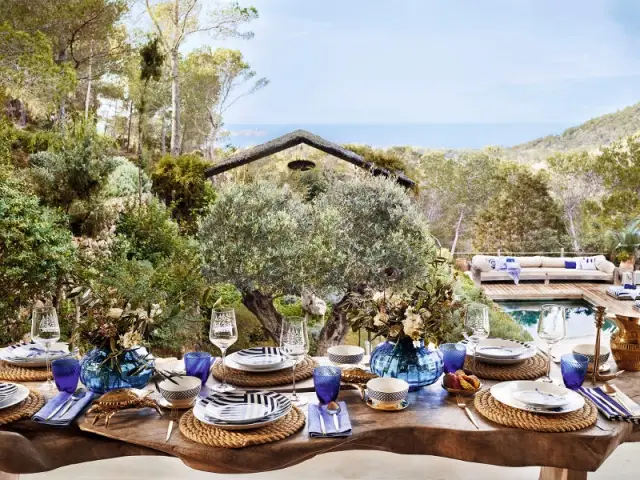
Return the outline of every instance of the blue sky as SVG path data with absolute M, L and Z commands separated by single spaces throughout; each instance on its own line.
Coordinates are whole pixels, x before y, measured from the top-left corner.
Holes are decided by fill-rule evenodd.
M 236 104 L 227 114 L 227 124 L 404 124 L 408 123 L 461 124 L 539 123 L 571 125 L 640 101 L 640 0 L 615 1 L 609 0 L 447 0 L 241 0 L 241 5 L 255 4 L 261 17 L 250 25 L 256 37 L 249 41 L 214 41 L 205 35 L 193 36 L 185 46 L 185 52 L 205 43 L 241 49 L 254 70 L 272 81 L 266 89 Z

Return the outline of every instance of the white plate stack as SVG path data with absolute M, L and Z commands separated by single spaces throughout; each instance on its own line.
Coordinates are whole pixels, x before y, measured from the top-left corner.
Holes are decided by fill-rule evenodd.
M 565 387 L 549 383 L 530 381 L 512 381 L 496 384 L 491 389 L 491 395 L 500 402 L 510 407 L 534 413 L 553 415 L 565 414 L 583 408 L 585 401 L 581 395 Z
M 29 395 L 29 389 L 22 385 L 14 383 L 8 383 L 0 382 L 0 410 L 11 407 L 25 400 Z
M 241 391 L 237 390 L 223 393 L 215 393 L 198 400 L 193 411 L 196 418 L 202 422 L 226 430 L 247 430 L 262 427 L 275 422 L 285 416 L 292 408 L 291 401 L 281 393 L 266 391 Z
M 500 339 L 485 339 L 480 341 L 477 348 L 477 360 L 483 363 L 501 365 L 516 364 L 524 361 L 536 355 L 536 347 L 531 344 L 512 340 Z M 465 343 L 467 347 L 467 354 L 471 356 L 473 352 L 472 346 L 466 340 L 461 343 Z
M 284 356 L 277 347 L 255 347 L 242 350 L 234 353 L 226 357 L 225 366 L 238 370 L 256 373 L 264 373 L 277 371 L 293 367 L 293 362 Z
M 19 343 L 0 349 L 0 359 L 12 365 L 30 368 L 41 368 L 46 366 L 46 358 L 44 349 L 41 346 L 34 343 Z M 50 348 L 48 357 L 51 362 L 57 359 L 70 357 L 77 352 L 70 352 L 68 344 L 60 342 L 58 343 L 53 343 Z

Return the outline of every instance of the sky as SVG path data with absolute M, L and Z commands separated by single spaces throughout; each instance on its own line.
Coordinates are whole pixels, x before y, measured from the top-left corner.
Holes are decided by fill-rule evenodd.
M 253 0 L 239 0 L 242 5 L 255 5 L 261 17 L 247 26 L 256 33 L 252 40 L 214 40 L 205 34 L 193 35 L 184 46 L 184 53 L 204 44 L 240 49 L 258 75 L 267 77 L 271 83 L 263 90 L 238 102 L 227 114 L 226 124 L 561 124 L 569 126 L 640 101 L 640 0 Z M 203 0 L 206 6 L 215 0 Z

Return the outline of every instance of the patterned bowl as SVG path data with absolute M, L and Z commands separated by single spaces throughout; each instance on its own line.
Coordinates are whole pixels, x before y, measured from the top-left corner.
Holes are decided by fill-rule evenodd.
M 201 388 L 201 381 L 199 378 L 190 376 L 174 376 L 171 380 L 166 379 L 159 383 L 158 388 L 163 398 L 174 407 L 179 408 L 185 408 L 190 406 L 200 392 Z
M 330 347 L 327 351 L 328 357 L 331 362 L 338 364 L 357 364 L 361 363 L 364 355 L 364 349 L 358 346 L 342 345 Z
M 595 344 L 580 344 L 576 345 L 572 348 L 572 352 L 577 354 L 581 354 L 585 356 L 589 359 L 589 363 L 592 364 L 594 363 L 595 355 Z M 601 343 L 599 361 L 599 365 L 603 365 L 609 358 L 611 353 L 611 349 L 608 346 Z
M 387 377 L 382 377 L 369 380 L 366 385 L 366 396 L 377 405 L 384 406 L 394 406 L 406 399 L 409 389 L 409 384 L 403 380 Z

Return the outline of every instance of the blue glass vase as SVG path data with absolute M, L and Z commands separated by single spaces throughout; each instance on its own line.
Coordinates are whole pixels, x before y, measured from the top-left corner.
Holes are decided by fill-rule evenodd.
M 443 362 L 441 354 L 438 350 L 425 347 L 423 339 L 415 342 L 406 337 L 397 342 L 387 340 L 378 345 L 372 353 L 370 363 L 372 372 L 381 377 L 391 377 L 401 379 L 409 383 L 411 391 L 435 383 L 443 373 Z
M 147 354 L 146 349 L 142 348 L 127 351 L 117 359 L 118 366 L 112 364 L 111 360 L 105 361 L 110 353 L 109 349 L 93 348 L 81 361 L 81 371 L 80 378 L 83 384 L 91 391 L 98 394 L 121 388 L 132 388 L 143 389 L 149 382 L 153 373 L 149 367 L 135 373 L 143 362 L 142 358 Z M 146 363 L 154 364 L 153 360 L 146 359 Z

